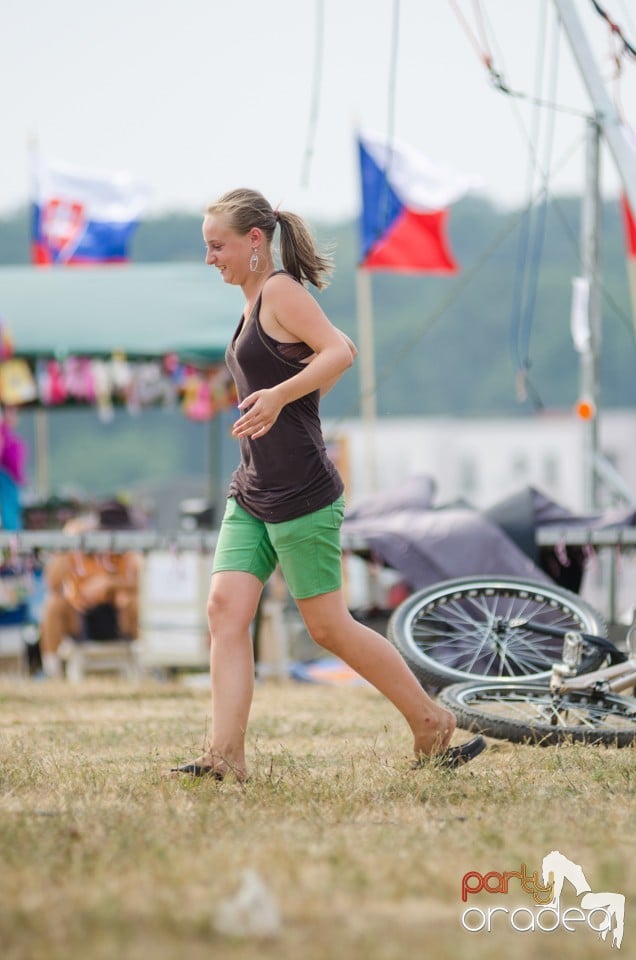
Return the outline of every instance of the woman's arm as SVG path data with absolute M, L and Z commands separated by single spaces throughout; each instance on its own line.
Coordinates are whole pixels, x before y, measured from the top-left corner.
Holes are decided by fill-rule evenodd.
M 357 357 L 358 351 L 353 341 L 345 334 L 340 329 L 338 332 L 347 345 L 351 353 L 352 362 Z M 338 381 L 341 375 L 338 375 L 328 382 L 322 385 L 320 389 L 320 393 L 321 397 L 325 395 Z

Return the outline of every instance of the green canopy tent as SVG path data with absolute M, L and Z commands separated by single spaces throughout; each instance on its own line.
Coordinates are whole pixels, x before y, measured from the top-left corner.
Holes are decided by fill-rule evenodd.
M 222 361 L 226 345 L 238 321 L 242 307 L 240 293 L 234 288 L 227 286 L 203 264 L 165 264 L 62 268 L 6 267 L 0 269 L 0 315 L 13 335 L 17 356 L 44 357 L 73 353 L 104 357 L 120 349 L 130 358 L 157 357 L 174 351 L 182 356 L 193 355 L 212 363 Z
M 115 354 L 124 355 L 129 362 L 158 360 L 175 355 L 181 362 L 209 370 L 222 367 L 225 349 L 238 321 L 242 307 L 240 292 L 226 285 L 203 264 L 170 264 L 62 268 L 21 266 L 0 268 L 0 321 L 10 333 L 14 346 L 14 357 L 25 359 L 34 371 L 38 361 L 63 360 L 72 356 L 107 360 Z M 210 493 L 214 503 L 218 497 L 218 478 L 210 476 Z M 213 449 L 218 447 L 216 420 L 212 419 L 210 442 Z M 38 396 L 31 404 L 45 412 L 46 406 Z M 45 414 L 37 413 L 41 423 L 46 422 Z M 45 455 L 42 448 L 36 454 L 39 460 Z M 46 448 L 44 440 L 37 445 Z

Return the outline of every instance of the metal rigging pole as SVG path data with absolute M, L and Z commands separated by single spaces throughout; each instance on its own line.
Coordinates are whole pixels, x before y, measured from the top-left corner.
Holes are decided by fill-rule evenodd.
M 597 123 L 612 155 L 622 181 L 624 189 L 631 207 L 636 211 L 636 151 L 630 142 L 618 111 L 607 91 L 599 69 L 576 11 L 574 0 L 553 0 L 582 78 L 592 102 Z
M 581 401 L 587 405 L 588 415 L 583 421 L 584 509 L 592 512 L 599 508 L 599 480 L 601 476 L 624 498 L 633 503 L 634 498 L 599 449 L 598 415 L 600 400 L 601 304 L 600 275 L 600 193 L 599 162 L 601 136 L 605 140 L 618 170 L 629 205 L 636 210 L 636 151 L 629 141 L 617 109 L 607 92 L 600 72 L 575 8 L 574 0 L 553 0 L 572 50 L 574 58 L 593 105 L 593 116 L 589 118 L 586 138 L 585 189 L 582 205 L 581 228 L 581 261 L 582 281 L 586 289 L 586 336 L 584 344 L 580 347 L 580 381 Z

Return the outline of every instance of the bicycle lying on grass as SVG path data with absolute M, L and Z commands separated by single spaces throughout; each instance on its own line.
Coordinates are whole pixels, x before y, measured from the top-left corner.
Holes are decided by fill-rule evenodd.
M 477 578 L 449 581 L 410 596 L 394 613 L 389 626 L 389 635 L 422 682 L 442 688 L 438 699 L 453 710 L 461 727 L 499 739 L 548 745 L 568 741 L 626 746 L 636 741 L 636 699 L 617 695 L 636 686 L 636 623 L 627 631 L 625 654 L 607 639 L 603 617 L 574 595 L 552 586 L 503 578 Z
M 562 660 L 554 664 L 549 682 L 519 680 L 512 684 L 476 681 L 448 686 L 441 691 L 439 699 L 454 711 L 461 727 L 499 739 L 548 745 L 569 741 L 600 743 L 622 747 L 636 742 L 636 702 L 635 698 L 616 695 L 622 691 L 633 690 L 636 683 L 635 629 L 633 625 L 628 632 L 629 654 L 603 647 L 610 665 L 590 672 L 580 672 L 583 644 L 592 642 L 595 638 L 576 632 L 568 632 L 564 635 Z

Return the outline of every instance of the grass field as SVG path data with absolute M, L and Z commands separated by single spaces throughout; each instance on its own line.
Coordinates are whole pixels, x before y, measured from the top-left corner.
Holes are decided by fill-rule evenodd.
M 573 746 L 544 749 L 489 742 L 489 751 L 461 771 L 410 770 L 409 734 L 395 710 L 372 690 L 267 682 L 257 687 L 249 740 L 249 783 L 196 781 L 165 776 L 171 764 L 197 756 L 205 740 L 209 711 L 206 691 L 159 683 L 136 687 L 105 681 L 80 685 L 0 682 L 0 956 L 5 960 L 125 960 L 182 958 L 398 960 L 405 958 L 589 958 L 636 955 L 635 751 Z M 593 890 L 626 894 L 625 934 L 619 954 L 583 924 L 549 933 L 514 931 L 500 912 L 492 932 L 468 933 L 462 926 L 461 880 L 466 872 L 539 870 L 543 856 L 555 848 L 582 866 Z M 256 870 L 282 912 L 280 934 L 267 940 L 226 936 L 214 926 L 219 904 L 234 894 L 245 868 Z M 477 907 L 531 905 L 530 897 L 511 881 L 510 895 L 481 893 L 470 900 Z M 566 906 L 578 903 L 571 887 Z

